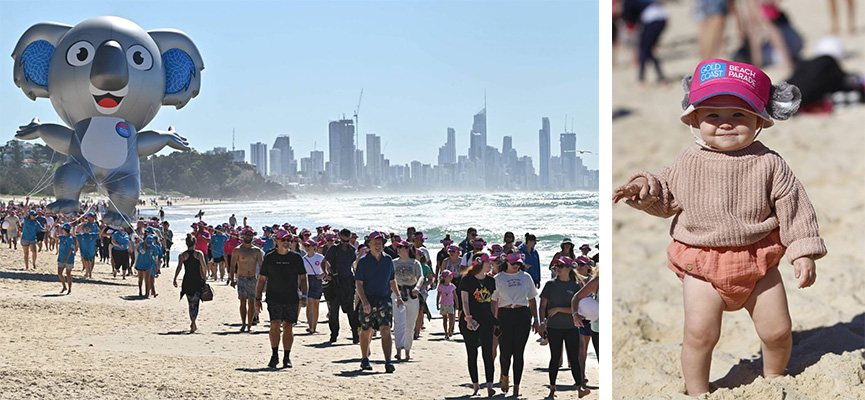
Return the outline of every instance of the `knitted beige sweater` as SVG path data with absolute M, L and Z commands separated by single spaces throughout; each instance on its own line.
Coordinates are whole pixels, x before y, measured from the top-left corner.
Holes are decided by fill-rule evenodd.
M 705 149 L 698 145 L 691 146 L 678 156 L 672 165 L 654 174 L 643 171 L 634 174 L 630 180 L 641 176 L 648 179 L 651 193 L 659 193 L 657 201 L 646 201 L 631 206 L 653 215 L 665 218 L 675 215 L 671 227 L 671 236 L 680 242 L 701 247 L 738 247 L 750 245 L 762 239 L 779 227 L 782 244 L 787 247 L 787 257 L 791 261 L 804 256 L 819 259 L 827 253 L 823 240 L 819 236 L 816 215 L 803 187 L 782 157 L 756 141 L 744 149 L 731 152 L 722 152 Z

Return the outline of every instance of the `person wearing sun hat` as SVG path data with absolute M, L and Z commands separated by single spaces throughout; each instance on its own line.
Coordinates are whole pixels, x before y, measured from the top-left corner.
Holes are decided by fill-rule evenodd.
M 673 241 L 667 249 L 669 267 L 684 283 L 685 324 L 682 355 L 682 368 L 688 396 L 696 396 L 708 392 L 711 354 L 720 335 L 723 312 L 739 310 L 747 304 L 763 348 L 763 376 L 768 379 L 783 376 L 791 353 L 791 322 L 784 288 L 778 266 L 785 252 L 801 289 L 813 285 L 816 279 L 816 260 L 828 253 L 819 232 L 815 211 L 802 185 L 782 157 L 755 139 L 761 131 L 774 125 L 774 120 L 784 120 L 795 114 L 801 99 L 800 89 L 785 82 L 775 86 L 764 72 L 751 65 L 718 59 L 700 62 L 693 74 L 682 79 L 685 93 L 682 105 L 685 110 L 678 119 L 690 128 L 697 144 L 689 147 L 669 166 L 656 173 L 636 172 L 625 184 L 614 191 L 613 201 L 625 200 L 629 206 L 663 218 L 675 216 L 670 230 Z M 761 288 L 758 302 L 755 289 L 759 284 Z

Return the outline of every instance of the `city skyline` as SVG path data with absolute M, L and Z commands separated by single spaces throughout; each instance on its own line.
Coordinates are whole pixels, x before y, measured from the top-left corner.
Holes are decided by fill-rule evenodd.
M 483 2 L 323 2 L 213 3 L 204 8 L 197 2 L 171 4 L 171 14 L 149 3 L 94 1 L 43 2 L 5 1 L 0 4 L 0 47 L 11 49 L 24 31 L 34 24 L 48 20 L 73 25 L 93 16 L 112 15 L 128 18 L 146 30 L 172 28 L 186 32 L 197 44 L 205 64 L 200 95 L 180 111 L 164 106 L 146 129 L 164 130 L 172 125 L 193 147 L 202 151 L 216 147 L 231 148 L 232 130 L 236 132 L 235 149 L 248 151 L 248 144 L 258 141 L 271 145 L 278 135 L 291 135 L 296 160 L 314 149 L 327 150 L 327 120 L 353 119 L 360 91 L 364 89 L 357 134 L 362 151 L 366 133 L 381 136 L 381 149 L 401 165 L 416 160 L 434 165 L 447 127 L 456 129 L 455 147 L 468 148 L 473 114 L 484 108 L 486 92 L 487 142 L 500 146 L 503 136 L 511 136 L 520 153 L 538 159 L 537 120 L 547 115 L 556 131 L 575 120 L 580 142 L 593 151 L 597 148 L 598 4 L 593 1 L 550 1 L 497 3 L 494 8 Z M 29 101 L 12 82 L 12 60 L 0 63 L 0 104 L 0 128 L 10 140 L 19 126 L 38 116 L 43 122 L 59 122 L 49 100 Z M 597 160 L 587 157 L 586 163 L 596 169 Z
M 260 175 L 284 184 L 336 184 L 354 187 L 371 187 L 409 184 L 416 185 L 446 187 L 479 187 L 487 189 L 597 189 L 599 184 L 598 170 L 586 167 L 582 154 L 593 152 L 578 148 L 577 134 L 566 129 L 559 136 L 559 156 L 551 156 L 550 119 L 542 116 L 538 138 L 539 160 L 523 154 L 513 145 L 513 136 L 503 136 L 501 149 L 486 143 L 486 110 L 482 109 L 473 116 L 470 144 L 464 155 L 459 155 L 455 145 L 455 128 L 447 127 L 445 143 L 439 149 L 436 164 L 412 160 L 408 163 L 392 162 L 382 150 L 380 135 L 366 134 L 366 151 L 360 149 L 356 140 L 355 120 L 343 119 L 328 122 L 328 161 L 324 163 L 324 152 L 317 150 L 310 151 L 310 156 L 301 158 L 298 172 L 289 134 L 278 136 L 269 152 L 265 143 L 252 143 L 249 163 L 254 165 Z M 215 147 L 207 153 L 216 153 L 228 151 L 223 147 Z M 235 152 L 235 161 L 247 161 L 239 158 Z

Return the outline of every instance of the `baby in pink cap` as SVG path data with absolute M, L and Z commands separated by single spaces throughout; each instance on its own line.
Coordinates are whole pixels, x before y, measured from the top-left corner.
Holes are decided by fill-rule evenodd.
M 782 157 L 755 139 L 761 131 L 774 125 L 773 119 L 785 120 L 797 111 L 801 96 L 798 87 L 784 83 L 774 86 L 763 71 L 749 64 L 713 59 L 700 63 L 692 76 L 685 77 L 682 122 L 688 126 L 696 141 L 673 161 L 672 165 L 654 173 L 639 171 L 614 191 L 613 202 L 624 200 L 629 206 L 663 218 L 674 216 L 671 228 L 672 242 L 667 250 L 669 267 L 683 282 L 685 314 L 682 365 L 688 395 L 695 396 L 708 392 L 711 353 L 719 338 L 723 312 L 745 308 L 750 313 L 762 345 L 764 376 L 769 379 L 783 375 L 792 347 L 791 322 L 781 275 L 777 267 L 785 252 L 801 288 L 810 287 L 816 280 L 816 261 L 828 252 L 819 234 L 816 215 L 803 187 Z

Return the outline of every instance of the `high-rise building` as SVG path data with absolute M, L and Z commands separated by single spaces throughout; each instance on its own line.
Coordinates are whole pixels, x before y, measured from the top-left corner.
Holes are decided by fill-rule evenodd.
M 270 170 L 270 175 L 283 175 L 282 164 L 282 151 L 277 148 L 273 148 L 269 150 Z
M 540 170 L 539 168 L 540 183 L 541 187 L 546 188 L 550 187 L 550 161 L 551 151 L 550 128 L 550 122 L 548 117 L 542 117 L 542 127 L 539 131 L 540 157 L 539 164 Z
M 356 178 L 361 178 L 365 169 L 364 162 L 364 154 L 363 150 L 356 149 L 354 154 L 355 166 L 355 170 Z
M 329 122 L 329 164 L 332 171 L 331 179 L 350 180 L 356 178 L 356 171 L 354 135 L 354 124 L 353 120 L 347 119 Z
M 447 140 L 443 147 L 439 147 L 438 165 L 441 166 L 452 164 L 455 164 L 457 161 L 456 153 L 455 132 L 455 128 L 447 127 Z
M 503 171 L 507 174 L 511 174 L 516 165 L 518 158 L 516 149 L 513 148 L 512 140 L 512 136 L 503 136 L 502 159 L 502 163 Z
M 287 135 L 279 135 L 276 139 L 272 148 L 280 150 L 280 162 L 278 163 L 271 158 L 270 162 L 272 166 L 271 169 L 272 173 L 289 176 L 294 176 L 297 170 L 297 163 L 294 154 L 294 152 L 290 144 L 290 137 Z
M 560 133 L 560 156 L 562 165 L 561 168 L 563 176 L 563 180 L 566 187 L 570 189 L 575 188 L 581 183 L 578 175 L 576 149 L 576 133 Z
M 382 166 L 381 161 L 382 157 L 381 150 L 381 138 L 374 134 L 366 134 L 366 151 L 367 163 L 366 167 L 367 175 L 371 183 L 378 184 L 382 181 Z
M 250 145 L 250 163 L 256 166 L 256 171 L 263 176 L 266 176 L 268 171 L 267 166 L 267 145 L 264 143 L 258 142 Z
M 483 159 L 486 151 L 487 143 L 487 131 L 486 108 L 483 109 L 474 115 L 470 139 L 469 155 L 469 159 Z
M 312 172 L 317 173 L 325 171 L 324 158 L 324 152 L 319 150 L 315 150 L 310 152 L 310 156 L 312 164 Z

